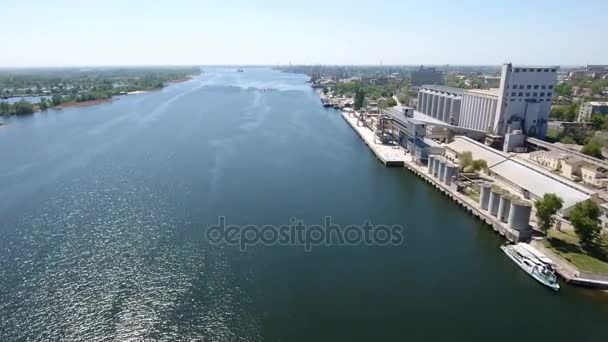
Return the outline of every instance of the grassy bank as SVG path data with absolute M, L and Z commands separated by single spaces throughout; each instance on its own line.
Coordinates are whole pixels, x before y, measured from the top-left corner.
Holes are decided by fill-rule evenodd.
M 604 257 L 591 255 L 584 250 L 580 245 L 577 237 L 573 231 L 561 232 L 554 230 L 548 230 L 548 238 L 542 241 L 543 245 L 578 268 L 582 271 L 604 274 L 608 274 L 608 260 Z M 604 248 L 606 245 L 604 242 Z

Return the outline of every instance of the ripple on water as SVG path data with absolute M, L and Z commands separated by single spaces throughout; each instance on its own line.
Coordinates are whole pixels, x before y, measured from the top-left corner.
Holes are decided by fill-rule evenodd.
M 176 233 L 182 223 L 172 218 L 170 205 L 141 179 L 123 175 L 119 177 L 113 171 L 86 179 L 76 179 L 66 184 L 40 209 L 21 218 L 15 229 L 16 237 L 8 242 L 8 252 L 0 254 L 0 340 L 84 340 L 88 341 L 153 339 L 158 340 L 195 339 L 218 341 L 230 341 L 241 338 L 251 341 L 260 340 L 257 319 L 243 308 L 244 295 L 234 281 L 230 265 L 220 250 L 214 250 L 194 239 L 180 239 Z

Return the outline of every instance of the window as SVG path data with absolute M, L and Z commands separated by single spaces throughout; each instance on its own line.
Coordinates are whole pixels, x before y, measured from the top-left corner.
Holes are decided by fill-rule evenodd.
M 528 70 L 526 69 L 522 69 L 522 72 L 526 72 Z
M 517 67 L 515 70 L 515 72 L 519 72 L 520 71 Z
M 551 69 L 551 72 L 556 72 L 556 69 Z
M 537 72 L 541 72 L 543 70 L 541 69 L 536 69 Z
M 511 89 L 517 89 L 517 84 L 516 86 L 515 84 L 511 86 Z
M 539 89 L 539 85 L 534 85 L 534 89 Z
M 544 69 L 544 72 L 549 72 L 549 69 Z
M 551 91 L 550 93 L 549 91 L 547 94 L 548 97 L 551 97 L 552 95 Z
M 512 96 L 516 96 L 516 92 L 512 92 L 511 95 Z
M 545 96 L 545 94 L 546 93 L 542 92 L 540 94 L 541 97 Z
M 526 92 L 525 95 L 527 97 L 531 96 L 530 95 L 530 92 Z
M 545 85 L 541 85 L 541 89 L 546 89 L 546 86 Z
M 523 94 L 524 93 L 520 92 L 519 91 L 518 96 L 523 96 Z
M 524 85 L 519 85 L 519 89 L 524 89 Z
M 527 85 L 526 88 L 526 89 L 530 89 L 533 87 L 531 85 Z
M 549 85 L 548 88 L 549 89 L 553 89 L 553 85 Z
M 536 97 L 538 96 L 538 93 L 537 92 L 533 92 L 533 95 L 531 96 Z

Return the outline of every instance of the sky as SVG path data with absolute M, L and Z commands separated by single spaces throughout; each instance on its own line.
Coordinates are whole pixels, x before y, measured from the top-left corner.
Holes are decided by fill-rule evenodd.
M 173 0 L 169 1 L 141 0 L 0 0 L 0 31 L 4 40 L 0 49 L 0 67 L 84 66 L 111 65 L 229 65 L 262 64 L 270 65 L 301 64 L 429 65 L 492 65 L 504 63 L 554 65 L 608 64 L 607 0 L 417 0 L 383 1 L 337 0 L 266 1 L 258 0 Z

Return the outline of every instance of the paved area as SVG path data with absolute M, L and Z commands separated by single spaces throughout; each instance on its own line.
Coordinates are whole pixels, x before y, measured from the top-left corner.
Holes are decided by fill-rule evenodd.
M 407 157 L 403 149 L 395 145 L 386 145 L 374 142 L 374 133 L 369 128 L 362 126 L 357 126 L 357 117 L 350 117 L 347 113 L 342 113 L 342 116 L 349 124 L 361 137 L 379 159 L 388 166 L 403 166 Z

